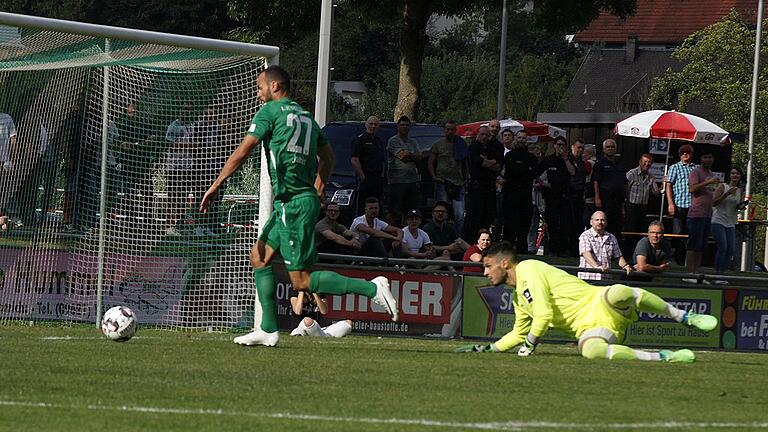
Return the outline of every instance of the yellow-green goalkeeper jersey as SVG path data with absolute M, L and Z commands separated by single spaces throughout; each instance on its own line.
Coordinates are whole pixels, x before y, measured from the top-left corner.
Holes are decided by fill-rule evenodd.
M 309 113 L 297 103 L 286 97 L 279 100 L 268 102 L 255 114 L 247 134 L 257 137 L 265 148 L 268 160 L 269 172 L 275 200 L 285 202 L 298 195 L 310 193 L 316 194 L 314 183 L 317 172 L 317 148 L 329 144 L 324 133 Z
M 592 325 L 592 303 L 596 296 L 600 296 L 605 288 L 591 285 L 576 277 L 541 261 L 533 260 L 526 260 L 518 263 L 516 270 L 516 284 L 513 304 L 516 317 L 514 327 L 511 331 L 495 343 L 497 349 L 505 351 L 521 344 L 529 333 L 538 338 L 544 335 L 549 328 L 557 328 L 575 337 Z

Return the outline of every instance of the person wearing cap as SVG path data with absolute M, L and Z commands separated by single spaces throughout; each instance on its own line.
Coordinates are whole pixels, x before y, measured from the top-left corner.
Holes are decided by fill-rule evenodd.
M 680 161 L 670 166 L 665 180 L 667 184 L 666 191 L 666 196 L 668 204 L 668 214 L 673 217 L 673 234 L 688 234 L 687 221 L 688 213 L 692 200 L 692 195 L 688 188 L 688 180 L 690 175 L 697 166 L 693 161 L 693 146 L 686 144 L 679 148 L 678 153 L 680 157 Z M 679 265 L 684 262 L 685 246 L 683 241 L 679 239 L 675 241 L 675 255 Z
M 432 241 L 436 256 L 449 256 L 455 261 L 461 261 L 465 250 L 469 248 L 469 244 L 462 239 L 455 225 L 448 224 L 446 220 L 450 206 L 446 201 L 439 201 L 435 203 L 432 212 L 432 219 L 423 226 L 423 230 L 425 231 Z
M 406 257 L 424 259 L 431 259 L 435 258 L 435 253 L 432 247 L 432 243 L 427 233 L 420 228 L 422 217 L 420 210 L 416 209 L 412 209 L 407 212 L 406 217 L 407 225 L 402 229 L 403 233 L 403 237 L 401 245 L 402 254 Z

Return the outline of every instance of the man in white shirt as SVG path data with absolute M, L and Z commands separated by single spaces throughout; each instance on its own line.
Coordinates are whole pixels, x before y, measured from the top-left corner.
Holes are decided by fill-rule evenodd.
M 403 238 L 403 232 L 398 227 L 392 226 L 377 218 L 380 208 L 378 198 L 370 197 L 366 199 L 365 214 L 354 219 L 349 230 L 358 233 L 360 245 L 360 255 L 366 256 L 383 257 L 390 257 L 393 249 L 399 248 Z

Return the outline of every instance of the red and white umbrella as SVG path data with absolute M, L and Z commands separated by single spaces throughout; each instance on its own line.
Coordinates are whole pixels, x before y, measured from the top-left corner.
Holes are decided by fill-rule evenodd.
M 664 166 L 664 177 L 666 177 L 669 165 L 669 153 L 671 140 L 679 140 L 705 144 L 724 145 L 731 143 L 728 132 L 711 122 L 703 118 L 682 112 L 659 110 L 652 110 L 639 113 L 617 123 L 615 130 L 616 134 L 629 137 L 664 139 L 668 141 L 666 148 L 666 158 Z M 661 193 L 660 219 L 663 216 L 665 194 Z
M 500 120 L 500 132 L 510 128 L 515 133 L 523 129 L 528 135 L 528 140 L 533 142 L 538 141 L 550 141 L 560 136 L 566 136 L 565 130 L 543 123 L 520 120 L 506 119 Z M 457 126 L 457 135 L 463 137 L 475 137 L 479 128 L 488 125 L 489 121 L 478 121 Z M 501 139 L 501 137 L 496 138 Z
M 730 144 L 728 132 L 708 120 L 690 114 L 674 111 L 652 110 L 636 114 L 616 124 L 616 134 L 623 136 L 642 138 L 652 138 L 674 140 L 680 140 L 698 143 L 711 144 Z

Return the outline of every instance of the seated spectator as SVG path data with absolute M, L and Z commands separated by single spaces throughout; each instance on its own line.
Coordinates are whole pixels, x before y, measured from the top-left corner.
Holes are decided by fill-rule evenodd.
M 469 247 L 464 254 L 463 261 L 482 262 L 482 251 L 486 249 L 491 243 L 491 235 L 489 229 L 481 228 L 478 232 L 477 239 L 477 243 Z M 483 268 L 474 266 L 464 266 L 464 272 L 472 272 L 483 273 Z
M 398 228 L 389 224 L 377 218 L 379 211 L 379 200 L 373 196 L 366 199 L 365 214 L 354 219 L 349 229 L 358 234 L 361 247 L 360 254 L 365 256 L 382 257 L 390 257 L 393 250 L 399 249 L 403 238 L 403 232 Z
M 592 215 L 590 219 L 591 228 L 583 232 L 579 238 L 580 267 L 601 269 L 601 272 L 606 272 L 610 270 L 611 262 L 614 259 L 618 259 L 619 266 L 626 271 L 628 275 L 632 272 L 632 268 L 623 256 L 616 238 L 613 234 L 605 231 L 606 223 L 606 217 L 604 212 L 600 211 L 596 211 Z M 604 278 L 602 273 L 598 272 L 579 272 L 578 277 L 585 280 L 601 280 Z
M 446 222 L 447 215 L 450 207 L 447 202 L 439 201 L 434 206 L 432 212 L 432 219 L 422 227 L 432 241 L 434 251 L 436 256 L 442 256 L 455 261 L 461 261 L 465 250 L 469 248 L 469 244 L 461 238 L 455 226 Z
M 634 269 L 640 272 L 649 273 L 660 273 L 666 270 L 669 266 L 669 259 L 671 255 L 671 247 L 668 241 L 664 240 L 664 231 L 663 224 L 657 220 L 655 220 L 649 224 L 647 237 L 641 239 L 637 244 L 634 251 L 633 256 L 635 264 Z M 650 280 L 653 278 L 636 276 L 634 279 L 639 280 Z
M 422 213 L 417 209 L 408 210 L 406 217 L 407 226 L 403 227 L 403 235 L 401 245 L 401 249 L 403 256 L 407 258 L 430 259 L 436 258 L 432 247 L 432 243 L 426 232 L 419 228 L 422 221 Z
M 293 315 L 300 317 L 297 327 L 289 334 L 292 336 L 306 336 L 335 337 L 340 338 L 345 336 L 352 331 L 352 322 L 349 320 L 342 320 L 322 327 L 319 322 L 328 309 L 327 301 L 323 295 L 301 291 L 292 290 L 292 295 L 290 299 Z
M 338 222 L 340 211 L 338 204 L 332 201 L 325 207 L 326 217 L 317 222 L 315 229 L 317 249 L 319 252 L 339 254 L 355 254 L 361 247 L 358 233 L 347 229 Z

